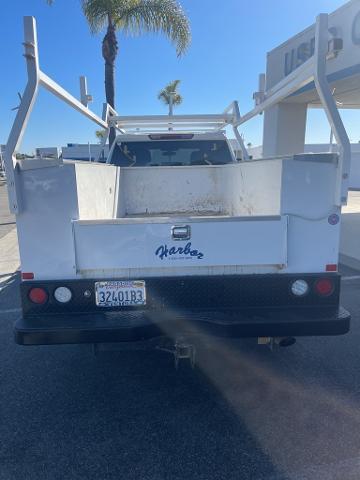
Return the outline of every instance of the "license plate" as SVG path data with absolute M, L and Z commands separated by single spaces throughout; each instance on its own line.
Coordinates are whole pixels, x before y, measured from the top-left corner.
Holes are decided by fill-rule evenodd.
M 132 306 L 146 305 L 146 296 L 145 281 L 141 281 L 111 281 L 95 282 L 95 293 L 96 305 L 101 307 Z

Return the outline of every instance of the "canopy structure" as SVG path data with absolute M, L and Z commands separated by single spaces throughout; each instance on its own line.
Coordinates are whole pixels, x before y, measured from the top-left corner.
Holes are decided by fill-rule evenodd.
M 360 0 L 351 0 L 328 16 L 328 48 L 326 72 L 327 79 L 336 102 L 340 108 L 360 108 Z M 292 37 L 285 42 L 269 52 L 267 58 L 266 83 L 267 89 L 272 88 L 300 67 L 310 58 L 314 56 L 315 50 L 316 24 L 313 24 L 303 31 Z M 320 98 L 316 90 L 315 83 L 311 81 L 294 92 L 284 102 L 291 103 L 306 104 L 310 107 L 318 108 L 322 106 Z

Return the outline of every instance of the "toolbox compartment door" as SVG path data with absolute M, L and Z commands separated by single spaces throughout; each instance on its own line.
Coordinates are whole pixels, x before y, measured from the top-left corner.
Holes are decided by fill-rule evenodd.
M 90 270 L 97 271 L 124 269 L 168 268 L 225 266 L 272 265 L 285 266 L 287 262 L 287 216 L 274 216 L 272 217 L 196 218 L 176 220 L 168 218 L 143 218 L 85 221 L 78 220 L 73 222 L 76 262 L 77 272 Z

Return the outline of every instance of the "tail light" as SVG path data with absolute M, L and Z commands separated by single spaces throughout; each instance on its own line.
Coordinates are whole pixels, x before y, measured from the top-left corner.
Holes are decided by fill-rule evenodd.
M 293 294 L 294 295 L 300 297 L 304 296 L 308 293 L 309 289 L 309 285 L 308 284 L 305 280 L 299 279 L 297 280 L 295 280 L 291 285 L 291 290 Z
M 68 303 L 72 298 L 72 293 L 70 289 L 64 286 L 62 286 L 55 289 L 54 294 L 55 299 L 60 303 Z
M 47 302 L 48 298 L 48 294 L 46 290 L 42 288 L 36 287 L 31 289 L 30 290 L 28 294 L 30 301 L 36 304 L 44 304 Z
M 30 272 L 22 272 L 21 275 L 23 280 L 30 280 L 34 279 L 34 273 Z
M 327 278 L 323 278 L 325 279 L 320 279 L 315 282 L 314 287 L 315 292 L 320 296 L 324 296 L 322 297 L 328 296 L 332 294 L 334 290 L 334 285 L 332 280 Z
M 326 267 L 326 272 L 337 272 L 338 269 L 338 265 L 336 264 L 327 264 Z

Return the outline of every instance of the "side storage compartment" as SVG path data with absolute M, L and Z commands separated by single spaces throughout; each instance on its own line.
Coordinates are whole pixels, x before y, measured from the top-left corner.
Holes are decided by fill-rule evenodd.
M 18 173 L 21 191 L 22 210 L 17 216 L 17 229 L 22 272 L 32 272 L 35 279 L 71 278 L 75 276 L 76 271 L 73 244 L 73 234 L 70 221 L 79 217 L 75 168 L 73 164 L 50 166 L 45 166 L 47 161 L 42 161 L 39 167 L 35 166 L 40 162 L 29 160 Z
M 323 272 L 330 268 L 336 267 L 338 260 L 341 214 L 340 207 L 335 205 L 335 193 L 338 155 L 325 153 L 323 154 L 302 154 L 294 156 L 294 158 L 283 161 L 281 192 L 281 214 L 289 216 L 288 237 L 288 266 L 285 271 L 289 273 L 312 272 Z

